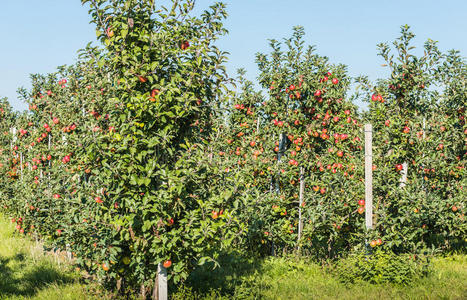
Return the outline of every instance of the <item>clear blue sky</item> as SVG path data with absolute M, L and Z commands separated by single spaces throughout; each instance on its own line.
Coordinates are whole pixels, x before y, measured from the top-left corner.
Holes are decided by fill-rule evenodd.
M 332 62 L 348 64 L 351 75 L 367 74 L 371 79 L 385 76 L 385 69 L 380 66 L 383 62 L 376 54 L 376 44 L 380 42 L 391 41 L 398 36 L 400 25 L 409 24 L 417 36 L 416 45 L 420 50 L 427 37 L 437 40 L 442 51 L 454 48 L 460 50 L 463 56 L 467 56 L 467 0 L 394 0 L 390 1 L 378 0 L 340 0 L 328 1 L 298 0 L 224 0 L 228 7 L 229 17 L 225 24 L 230 33 L 218 43 L 220 48 L 230 52 L 229 70 L 231 75 L 235 75 L 235 70 L 240 67 L 247 68 L 249 79 L 254 79 L 257 74 L 257 69 L 254 61 L 256 52 L 268 51 L 268 38 L 280 39 L 289 36 L 294 25 L 305 26 L 307 43 L 316 45 L 318 53 L 330 57 Z M 0 97 L 7 96 L 15 109 L 19 110 L 26 109 L 26 105 L 17 99 L 16 91 L 19 86 L 29 87 L 29 74 L 52 72 L 56 66 L 73 63 L 76 58 L 76 51 L 95 39 L 94 25 L 90 25 L 86 7 L 82 7 L 79 0 L 4 0 L 0 6 L 0 27 L 1 32 L 0 55 Z M 210 0 L 197 0 L 198 9 L 204 8 L 215 2 Z

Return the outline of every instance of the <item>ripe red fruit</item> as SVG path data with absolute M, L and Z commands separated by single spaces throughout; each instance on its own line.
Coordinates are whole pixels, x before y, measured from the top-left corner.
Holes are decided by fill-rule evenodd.
M 52 93 L 49 89 L 49 91 L 47 91 L 47 95 L 49 96 L 53 94 Z
M 332 82 L 334 85 L 338 84 L 339 80 L 337 78 L 333 78 L 332 81 Z
M 365 212 L 365 208 L 361 206 L 358 208 L 358 212 L 359 214 L 363 214 Z
M 295 87 L 292 83 L 289 87 L 290 91 L 296 90 L 295 89 Z
M 452 210 L 453 212 L 457 212 L 458 208 L 456 206 L 452 206 Z
M 105 264 L 102 264 L 102 269 L 105 271 L 109 271 L 109 267 L 107 263 L 103 263 Z
M 385 126 L 389 126 L 390 124 L 390 120 L 386 120 L 385 122 Z
M 365 200 L 361 199 L 358 201 L 358 205 L 363 206 L 365 205 Z
M 374 240 L 370 242 L 370 245 L 373 249 L 377 244 L 378 243 Z
M 315 91 L 314 96 L 316 97 L 320 97 L 322 93 L 320 92 L 322 91 L 319 90 Z
M 55 199 L 59 199 L 61 196 L 58 194 L 54 194 L 53 197 Z
M 102 201 L 101 197 L 97 196 L 94 198 L 97 203 L 99 204 L 103 203 L 103 199 Z
M 251 147 L 253 147 L 257 144 L 256 143 L 255 141 L 251 141 L 250 144 Z
M 169 268 L 172 264 L 171 260 L 166 260 L 165 262 L 164 260 L 163 267 L 165 268 Z
M 217 211 L 212 211 L 212 217 L 213 219 L 217 219 L 219 215 Z
M 378 100 L 378 95 L 377 94 L 373 94 L 371 97 L 371 99 L 374 103 L 375 102 Z
M 180 46 L 180 47 L 182 50 L 186 50 L 190 45 L 188 41 L 183 41 Z
M 55 231 L 58 233 L 56 234 L 60 236 L 62 232 L 60 229 L 58 229 Z
M 158 95 L 159 95 L 160 91 L 159 89 L 153 89 L 151 92 L 151 97 L 154 98 Z
M 56 124 L 60 123 L 59 122 L 59 119 L 55 117 L 53 119 L 53 123 Z
M 409 133 L 410 132 L 410 128 L 407 126 L 405 126 L 403 130 L 404 133 Z
M 114 34 L 113 30 L 109 27 L 107 28 L 106 29 L 106 35 L 109 37 L 107 38 L 111 38 L 115 35 Z
M 381 239 L 377 239 L 376 242 L 377 245 L 381 245 L 382 244 L 382 240 Z
M 168 221 L 168 226 L 172 226 L 174 223 L 174 219 L 172 218 L 171 217 Z
M 403 165 L 401 164 L 397 164 L 396 166 L 396 170 L 399 171 L 401 171 L 403 169 Z

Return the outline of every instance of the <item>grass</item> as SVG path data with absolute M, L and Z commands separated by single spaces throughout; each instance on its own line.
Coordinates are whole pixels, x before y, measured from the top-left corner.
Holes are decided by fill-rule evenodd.
M 79 274 L 73 272 L 72 267 L 68 264 L 60 261 L 54 257 L 43 252 L 41 247 L 38 243 L 22 237 L 14 233 L 14 225 L 8 222 L 0 215 L 0 299 L 42 299 L 46 300 L 61 299 L 99 299 L 108 298 L 106 295 L 98 293 L 95 286 L 81 284 L 79 281 Z
M 314 263 L 292 258 L 269 258 L 264 260 L 248 259 L 232 255 L 226 256 L 221 259 L 222 268 L 213 269 L 208 266 L 203 266 L 194 271 L 185 284 L 181 286 L 170 286 L 172 299 L 321 299 L 467 299 L 467 254 L 433 258 L 433 271 L 428 277 L 416 279 L 411 285 L 405 286 L 389 284 L 374 285 L 363 282 L 348 285 L 341 283 L 335 275 L 327 268 Z M 14 233 L 14 226 L 0 216 L 0 299 L 42 299 L 46 300 L 87 299 L 111 299 L 109 293 L 104 291 L 96 284 L 81 284 L 79 274 L 73 271 L 72 266 L 50 255 L 44 254 L 40 245 Z
M 314 263 L 288 258 L 271 258 L 258 262 L 251 260 L 241 261 L 237 259 L 228 258 L 227 264 L 224 269 L 209 270 L 205 268 L 201 268 L 190 277 L 186 286 L 180 288 L 175 292 L 174 299 L 315 299 L 376 299 L 380 300 L 389 299 L 467 299 L 467 255 L 452 255 L 445 258 L 438 257 L 433 259 L 433 272 L 427 277 L 417 279 L 408 286 L 389 284 L 371 284 L 363 282 L 347 285 L 340 282 L 328 269 Z

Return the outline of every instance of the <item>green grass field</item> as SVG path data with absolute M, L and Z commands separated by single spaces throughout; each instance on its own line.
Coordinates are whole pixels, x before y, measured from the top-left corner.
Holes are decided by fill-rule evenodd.
M 409 286 L 385 285 L 375 285 L 364 283 L 348 285 L 340 283 L 338 279 L 324 268 L 314 263 L 288 258 L 271 258 L 264 260 L 245 259 L 229 257 L 224 260 L 224 268 L 212 270 L 206 267 L 200 268 L 190 277 L 185 286 L 179 287 L 171 287 L 173 299 L 379 299 L 467 299 L 467 255 L 453 255 L 446 257 L 433 259 L 433 271 L 429 277 L 418 279 Z M 62 299 L 111 299 L 109 293 L 101 291 L 97 286 L 80 283 L 79 274 L 74 272 L 72 267 L 50 255 L 45 255 L 39 244 L 14 234 L 14 226 L 0 216 L 0 299 L 42 299 L 47 300 Z
M 343 299 L 467 299 L 467 255 L 453 255 L 446 258 L 434 258 L 433 263 L 433 272 L 429 277 L 418 279 L 408 286 L 401 286 L 389 284 L 374 285 L 363 282 L 350 285 L 341 284 L 336 276 L 331 274 L 319 265 L 291 259 L 270 258 L 258 264 L 254 270 L 249 270 L 238 265 L 229 269 L 220 270 L 209 273 L 198 274 L 197 278 L 193 280 L 192 287 L 179 291 L 179 299 L 187 299 L 186 295 L 191 295 L 191 299 L 197 296 L 202 299 Z

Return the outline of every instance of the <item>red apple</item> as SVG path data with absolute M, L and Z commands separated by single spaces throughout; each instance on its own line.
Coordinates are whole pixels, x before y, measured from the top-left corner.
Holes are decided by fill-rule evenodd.
M 168 268 L 171 267 L 172 263 L 171 260 L 166 260 L 165 262 L 164 260 L 163 266 L 164 268 Z

